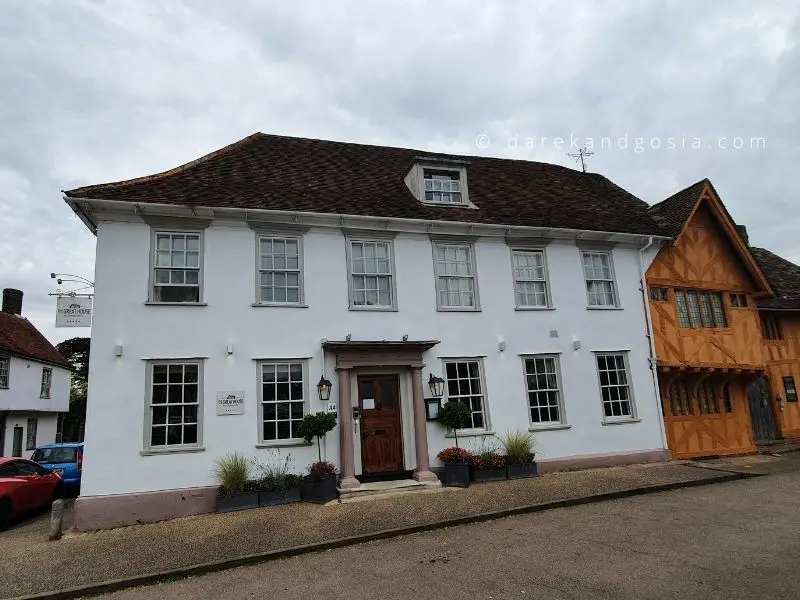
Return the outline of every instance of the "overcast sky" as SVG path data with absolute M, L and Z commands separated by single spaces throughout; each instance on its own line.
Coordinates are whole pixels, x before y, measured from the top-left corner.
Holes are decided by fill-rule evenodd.
M 552 162 L 577 167 L 567 155 L 571 138 L 595 141 L 589 166 L 651 204 L 704 177 L 710 178 L 735 219 L 749 227 L 751 242 L 800 262 L 800 152 L 800 4 L 795 0 L 766 2 L 586 1 L 455 2 L 136 0 L 0 0 L 0 287 L 17 287 L 25 291 L 24 313 L 54 342 L 89 332 L 82 329 L 55 329 L 52 270 L 94 277 L 94 238 L 65 205 L 59 190 L 159 172 L 198 157 L 256 131 Z M 751 138 L 764 138 L 760 148 L 751 148 Z

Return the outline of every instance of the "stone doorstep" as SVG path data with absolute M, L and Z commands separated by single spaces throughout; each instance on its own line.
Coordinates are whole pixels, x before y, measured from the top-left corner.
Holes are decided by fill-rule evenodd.
M 421 482 L 409 479 L 397 480 L 377 482 L 362 483 L 359 488 L 342 490 L 338 490 L 340 495 L 339 499 L 329 504 L 344 502 L 350 502 L 368 498 L 381 497 L 385 497 L 392 494 L 422 492 L 437 489 L 442 487 L 440 481 L 432 482 Z

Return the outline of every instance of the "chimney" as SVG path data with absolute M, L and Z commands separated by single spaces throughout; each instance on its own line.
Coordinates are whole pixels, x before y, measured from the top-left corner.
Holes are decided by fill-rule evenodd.
M 8 313 L 19 315 L 21 315 L 22 307 L 23 291 L 11 288 L 4 288 L 2 294 L 2 311 Z
M 745 244 L 749 246 L 749 238 L 746 226 L 742 225 L 736 225 L 736 228 L 740 236 L 743 240 Z

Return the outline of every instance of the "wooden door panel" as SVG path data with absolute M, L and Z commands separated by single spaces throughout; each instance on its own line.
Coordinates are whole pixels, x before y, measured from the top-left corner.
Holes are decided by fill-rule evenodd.
M 400 413 L 399 380 L 397 376 L 374 376 L 372 377 L 359 377 L 359 399 L 361 439 L 362 474 L 374 474 L 398 472 L 403 470 L 402 449 L 402 435 Z

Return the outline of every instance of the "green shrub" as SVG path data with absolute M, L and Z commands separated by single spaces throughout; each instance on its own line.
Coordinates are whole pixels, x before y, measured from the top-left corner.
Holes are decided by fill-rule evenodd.
M 507 464 L 528 464 L 533 462 L 535 454 L 534 452 L 535 442 L 533 432 L 519 430 L 512 432 L 508 432 L 499 439 L 503 445 L 507 459 Z
M 219 486 L 219 491 L 220 495 L 231 495 L 244 492 L 248 489 L 250 476 L 250 461 L 236 450 L 216 460 L 212 473 Z
M 472 415 L 471 411 L 464 403 L 454 400 L 448 400 L 441 409 L 439 415 L 440 422 L 446 427 L 453 430 L 455 438 L 456 449 L 458 447 L 458 442 L 457 433 L 458 429 L 463 428 L 470 424 Z
M 311 443 L 316 436 L 317 441 L 319 461 L 322 461 L 320 439 L 322 438 L 336 426 L 336 417 L 335 413 L 318 412 L 317 413 L 306 415 L 302 421 L 299 428 L 299 433 L 307 443 Z

